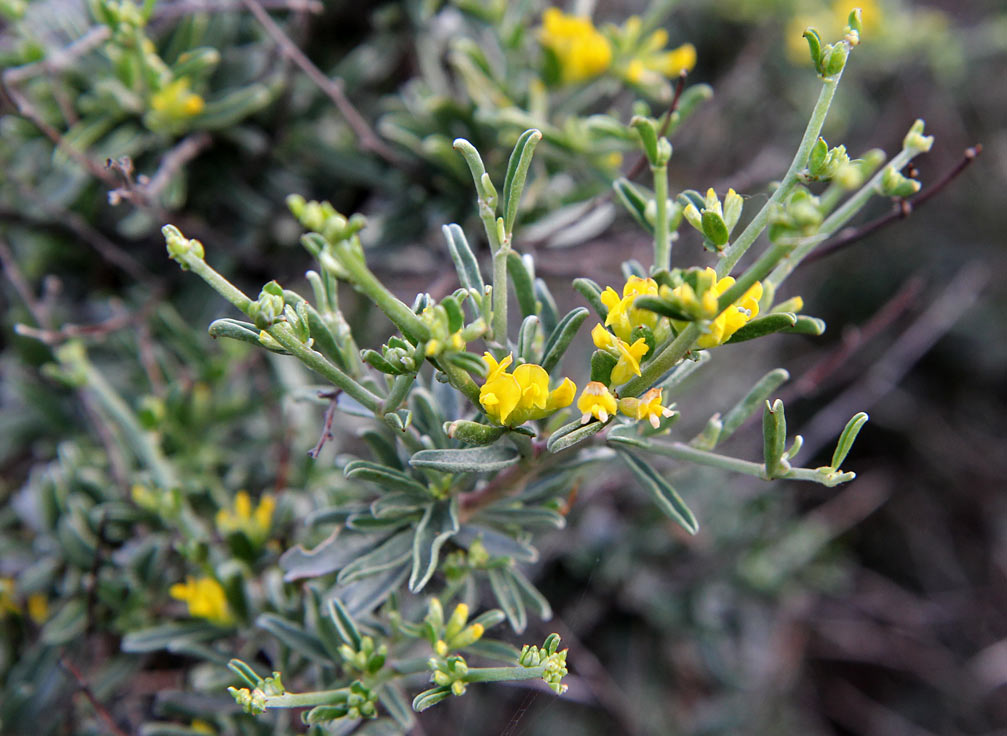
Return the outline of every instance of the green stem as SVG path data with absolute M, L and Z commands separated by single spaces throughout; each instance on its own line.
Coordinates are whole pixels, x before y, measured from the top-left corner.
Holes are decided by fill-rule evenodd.
M 223 297 L 245 314 L 249 314 L 253 303 L 251 299 L 219 273 L 209 266 L 204 259 L 187 253 L 183 258 L 184 266 L 200 277 Z
M 369 297 L 410 340 L 417 343 L 427 341 L 430 337 L 429 329 L 409 307 L 390 292 L 374 275 L 367 267 L 361 254 L 354 252 L 354 245 L 349 241 L 342 241 L 335 248 L 340 264 L 346 271 L 355 287 Z
M 335 690 L 294 693 L 287 693 L 275 696 L 266 696 L 266 708 L 289 708 L 308 707 L 320 705 L 338 705 L 346 702 L 350 693 L 349 687 Z
M 402 403 L 416 379 L 416 374 L 411 373 L 402 375 L 396 376 L 392 383 L 391 389 L 382 404 L 381 409 L 383 413 L 394 412 Z
M 509 244 L 507 248 L 500 246 L 494 251 L 493 261 L 492 314 L 492 339 L 505 348 L 507 343 L 508 306 L 507 257 L 510 250 Z
M 723 257 L 717 265 L 716 270 L 718 279 L 728 275 L 766 227 L 773 207 L 785 197 L 797 180 L 797 175 L 806 165 L 811 149 L 816 142 L 819 136 L 842 74 L 842 70 L 835 75 L 825 79 L 821 92 L 792 163 L 774 193 L 735 241 L 724 252 Z
M 654 242 L 654 266 L 656 270 L 670 269 L 671 245 L 669 230 L 667 201 L 668 191 L 667 164 L 652 167 L 656 205 L 656 212 Z
M 545 666 L 531 667 L 516 666 L 512 667 L 478 668 L 470 669 L 463 679 L 467 683 L 507 681 L 539 679 L 545 674 Z
M 780 285 L 800 263 L 805 258 L 821 243 L 831 237 L 865 206 L 870 199 L 878 193 L 884 171 L 890 166 L 899 171 L 920 152 L 915 150 L 904 149 L 887 164 L 882 166 L 868 182 L 829 216 L 821 225 L 815 235 L 797 241 L 791 254 L 780 263 L 768 277 L 767 282 L 774 289 Z
M 130 408 L 98 370 L 84 357 L 81 362 L 86 371 L 88 387 L 92 390 L 102 408 L 119 427 L 136 457 L 145 468 L 149 470 L 156 484 L 161 488 L 167 490 L 177 486 L 177 479 L 174 469 L 164 456 L 150 434 L 143 428 Z
M 265 331 L 308 367 L 321 375 L 371 411 L 377 414 L 381 406 L 381 399 L 376 395 L 358 383 L 319 353 L 305 346 L 286 322 L 276 322 Z

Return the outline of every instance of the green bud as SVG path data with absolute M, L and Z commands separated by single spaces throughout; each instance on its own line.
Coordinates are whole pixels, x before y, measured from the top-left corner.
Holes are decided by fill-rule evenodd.
M 714 211 L 710 210 L 705 210 L 702 214 L 702 231 L 706 237 L 718 250 L 728 242 L 729 238 L 729 232 L 726 224 L 722 216 Z
M 924 121 L 918 118 L 912 125 L 903 142 L 903 149 L 924 153 L 929 152 L 933 143 L 933 137 L 923 135 L 924 127 Z
M 828 146 L 824 138 L 820 137 L 814 145 L 809 156 L 808 169 L 809 173 L 815 177 L 821 177 L 824 173 L 824 169 L 828 152 Z
M 205 255 L 203 246 L 199 240 L 185 238 L 179 230 L 174 225 L 164 225 L 161 232 L 165 238 L 167 250 L 170 258 L 178 262 L 183 269 L 187 268 L 185 259 L 192 258 L 203 260 Z
M 824 72 L 823 76 L 829 77 L 837 75 L 844 69 L 850 50 L 849 43 L 841 42 L 834 45 L 824 58 Z
M 739 220 L 742 213 L 744 201 L 742 197 L 731 188 L 728 191 L 724 199 L 723 208 L 723 216 L 729 232 L 733 231 Z
M 815 29 L 808 28 L 804 31 L 803 36 L 806 40 L 808 44 L 810 54 L 813 64 L 818 72 L 822 74 L 822 50 L 821 37 Z
M 917 193 L 920 189 L 921 185 L 919 181 L 906 177 L 896 170 L 891 166 L 887 166 L 883 172 L 880 185 L 881 193 L 886 196 L 899 197 L 907 197 Z
M 703 231 L 702 216 L 694 204 L 690 203 L 685 208 L 683 211 L 683 215 L 687 222 L 697 230 Z
M 478 445 L 488 445 L 500 438 L 506 431 L 505 427 L 493 426 L 467 420 L 457 420 L 444 423 L 444 431 L 450 439 L 457 439 L 467 444 Z

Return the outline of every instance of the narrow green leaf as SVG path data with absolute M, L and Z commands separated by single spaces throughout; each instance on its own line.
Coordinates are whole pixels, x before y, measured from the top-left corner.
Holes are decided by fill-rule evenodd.
M 437 704 L 451 696 L 452 692 L 449 686 L 442 686 L 429 689 L 418 694 L 412 702 L 412 707 L 415 712 L 421 712 Z
M 453 223 L 442 227 L 442 231 L 447 241 L 450 254 L 458 274 L 460 284 L 465 288 L 473 290 L 480 294 L 484 294 L 485 286 L 477 260 L 468 243 L 463 231 L 459 225 Z
M 277 615 L 269 613 L 263 613 L 256 618 L 255 625 L 274 636 L 290 649 L 311 660 L 324 664 L 332 665 L 333 663 L 325 656 L 322 642 L 315 634 L 307 631 L 300 626 Z
M 166 649 L 174 642 L 184 639 L 195 641 L 201 641 L 219 638 L 221 634 L 220 628 L 203 621 L 193 621 L 193 622 L 165 624 L 128 633 L 123 639 L 120 646 L 123 651 L 134 653 L 152 652 Z
M 823 335 L 826 329 L 826 324 L 823 319 L 802 315 L 798 315 L 794 326 L 783 330 L 784 333 L 793 334 L 803 334 L 817 336 Z
M 794 313 L 784 312 L 780 313 L 774 313 L 751 320 L 735 332 L 726 344 L 734 344 L 761 337 L 793 327 L 797 324 L 797 317 Z
M 764 403 L 763 423 L 764 459 L 767 477 L 772 478 L 778 477 L 788 470 L 789 466 L 783 458 L 785 450 L 786 434 L 786 423 L 784 406 L 782 400 L 778 399 L 771 404 L 768 400 Z
M 662 511 L 685 529 L 691 534 L 696 534 L 700 527 L 693 514 L 675 490 L 659 473 L 643 460 L 623 448 L 616 448 L 617 453 L 648 492 Z
M 652 195 L 624 178 L 618 178 L 613 184 L 613 188 L 619 201 L 638 223 L 642 227 L 651 235 L 654 231 L 654 226 L 647 218 L 646 214 L 648 202 L 652 201 Z
M 323 318 L 314 307 L 306 304 L 306 310 L 310 335 L 314 341 L 314 347 L 342 370 L 347 372 L 348 368 L 343 353 L 339 346 L 338 341 Z
M 328 602 L 330 619 L 334 624 L 343 642 L 350 646 L 355 650 L 359 650 L 362 642 L 362 637 L 353 618 L 342 602 L 338 597 L 332 597 Z
M 551 620 L 553 613 L 550 605 L 548 601 L 545 597 L 531 582 L 521 571 L 516 568 L 512 568 L 507 570 L 515 587 L 520 591 L 526 603 L 532 607 L 538 617 L 543 621 L 547 621 Z
M 520 527 L 549 527 L 562 530 L 566 524 L 566 519 L 563 515 L 552 509 L 541 507 L 526 507 L 522 506 L 502 507 L 492 506 L 478 513 L 478 520 L 483 522 L 501 525 L 516 525 Z
M 507 270 L 517 298 L 523 317 L 537 314 L 537 309 L 535 293 L 531 275 L 518 253 L 512 250 L 507 256 Z
M 335 662 L 341 662 L 342 660 L 339 650 L 341 645 L 347 643 L 330 613 L 331 609 L 323 600 L 322 595 L 314 586 L 307 586 L 316 621 L 316 630 L 320 640 L 330 658 Z
M 368 446 L 371 452 L 381 465 L 397 470 L 402 470 L 403 466 L 395 446 L 382 431 L 374 428 L 368 428 L 361 431 L 359 435 Z
M 434 504 L 429 507 L 417 526 L 412 545 L 412 567 L 408 587 L 411 592 L 417 593 L 424 587 L 436 571 L 440 550 L 444 542 L 459 530 L 458 507 L 457 496 Z
M 520 200 L 535 148 L 542 137 L 542 133 L 535 129 L 528 129 L 520 136 L 513 150 L 508 162 L 503 191 L 503 207 L 505 232 L 513 233 L 513 226 L 518 212 Z
M 431 500 L 429 496 L 423 497 L 414 494 L 399 492 L 393 492 L 384 494 L 372 502 L 370 506 L 371 513 L 377 518 L 400 517 L 418 513 L 423 511 Z
M 518 462 L 520 458 L 518 451 L 512 447 L 499 445 L 487 447 L 452 449 L 436 449 L 422 450 L 412 455 L 409 462 L 412 466 L 433 469 L 451 473 L 472 472 L 494 472 L 505 468 Z
M 547 339 L 551 337 L 556 327 L 558 320 L 558 314 L 555 301 L 545 281 L 540 278 L 536 278 L 534 284 L 534 291 L 538 308 L 538 312 L 542 325 L 543 333 Z
M 414 418 L 414 423 L 422 433 L 428 435 L 435 446 L 443 447 L 448 445 L 448 439 L 443 431 L 444 417 L 441 413 L 431 393 L 426 388 L 415 388 L 411 393 L 409 398 Z
M 580 293 L 588 302 L 598 315 L 600 320 L 604 322 L 608 315 L 608 309 L 600 299 L 602 291 L 599 285 L 591 279 L 585 278 L 576 278 L 573 283 L 574 289 Z
M 378 692 L 379 701 L 402 729 L 409 732 L 415 725 L 415 718 L 404 693 L 396 683 L 390 682 L 384 684 Z
M 535 342 L 539 321 L 537 315 L 528 315 L 522 322 L 518 335 L 517 350 L 519 359 L 525 362 L 538 362 L 535 347 Z
M 553 453 L 558 453 L 591 437 L 604 429 L 607 424 L 596 420 L 592 421 L 587 424 L 581 424 L 580 420 L 575 420 L 556 430 L 547 441 L 547 449 Z
M 368 553 L 359 557 L 344 567 L 337 576 L 337 583 L 344 584 L 399 566 L 411 556 L 413 531 L 409 529 L 395 534 L 386 541 Z
M 404 472 L 373 462 L 362 460 L 357 460 L 349 462 L 344 468 L 344 477 L 374 482 L 386 490 L 397 490 L 421 497 L 430 497 L 430 492 L 426 487 L 412 478 Z
M 869 415 L 864 412 L 859 412 L 849 421 L 841 434 L 832 458 L 831 466 L 833 470 L 838 470 L 852 447 L 862 427 L 869 420 Z
M 492 591 L 501 608 L 505 613 L 513 631 L 520 634 L 525 630 L 527 623 L 526 611 L 520 591 L 510 575 L 505 570 L 498 568 L 492 568 L 487 571 Z
M 214 338 L 229 338 L 262 347 L 259 337 L 260 330 L 253 324 L 229 318 L 223 318 L 213 321 L 208 328 L 208 334 Z M 284 349 L 283 354 L 289 354 Z
M 217 130 L 234 127 L 237 123 L 271 102 L 272 96 L 268 88 L 264 85 L 256 83 L 235 90 L 220 97 L 207 102 L 201 113 L 190 120 L 190 124 L 194 129 Z
M 581 324 L 585 321 L 589 314 L 588 309 L 581 307 L 577 307 L 569 312 L 556 326 L 551 332 L 543 351 L 542 367 L 549 373 L 555 368 L 562 356 L 568 348 Z
M 735 432 L 766 400 L 779 386 L 789 379 L 789 373 L 783 369 L 774 369 L 766 374 L 750 389 L 748 393 L 723 416 L 723 426 L 718 441 L 723 442 Z
M 630 124 L 636 132 L 638 136 L 644 152 L 651 166 L 657 165 L 658 161 L 658 153 L 657 130 L 653 121 L 648 118 L 640 116 L 635 116 L 631 119 Z
M 658 296 L 646 295 L 637 297 L 633 302 L 633 306 L 639 309 L 644 309 L 672 319 L 686 321 L 692 321 L 692 317 L 686 313 L 677 308 L 676 305 Z

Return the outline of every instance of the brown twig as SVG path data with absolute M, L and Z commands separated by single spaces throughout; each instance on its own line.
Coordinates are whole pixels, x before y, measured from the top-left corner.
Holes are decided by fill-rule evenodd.
M 133 162 L 127 157 L 106 161 L 106 167 L 120 174 L 124 181 L 124 186 L 111 190 L 108 195 L 109 201 L 113 206 L 123 201 L 128 201 L 142 208 L 152 207 L 164 189 L 181 169 L 210 145 L 212 139 L 208 133 L 202 131 L 190 135 L 183 139 L 164 154 L 153 177 L 140 176 L 133 180 Z
M 75 338 L 92 337 L 103 337 L 109 334 L 134 324 L 143 318 L 150 307 L 144 309 L 139 315 L 131 314 L 118 305 L 117 314 L 99 323 L 88 325 L 65 324 L 58 329 L 35 328 L 24 324 L 15 325 L 15 332 L 20 335 L 33 338 L 48 345 L 56 345 Z
M 25 304 L 36 323 L 43 328 L 47 327 L 50 323 L 47 309 L 35 296 L 31 288 L 19 267 L 12 251 L 6 242 L 0 239 L 0 262 L 7 277 L 22 300 Z
M 259 0 L 241 0 L 287 57 L 292 61 L 332 100 L 356 135 L 362 147 L 378 155 L 391 164 L 399 164 L 399 157 L 388 147 L 351 103 L 343 91 L 342 81 L 328 77 L 307 57 L 266 11 Z
M 116 736 L 129 736 L 128 731 L 123 729 L 115 720 L 104 704 L 99 701 L 80 672 L 65 656 L 60 656 L 59 665 L 66 670 L 74 679 L 80 691 L 88 701 L 97 714 L 107 725 L 110 731 Z
M 861 226 L 844 228 L 834 241 L 826 244 L 809 254 L 801 265 L 813 262 L 846 248 L 898 220 L 905 219 L 944 189 L 968 167 L 982 151 L 981 143 L 965 150 L 962 160 L 936 183 L 909 199 L 900 198 L 895 200 L 895 206 L 890 213 Z
M 315 459 L 324 447 L 328 440 L 333 438 L 332 427 L 334 420 L 337 407 L 337 400 L 340 390 L 319 392 L 319 398 L 327 399 L 331 400 L 324 414 L 323 430 L 319 439 L 315 447 L 308 451 L 309 457 Z

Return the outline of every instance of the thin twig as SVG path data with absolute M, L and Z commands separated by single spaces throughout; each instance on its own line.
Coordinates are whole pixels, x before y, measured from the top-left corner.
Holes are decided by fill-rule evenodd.
M 243 3 L 288 58 L 292 61 L 332 100 L 356 135 L 362 147 L 378 155 L 389 163 L 396 164 L 400 159 L 382 140 L 355 108 L 344 93 L 341 80 L 329 78 L 306 56 L 266 11 L 259 0 L 242 0 Z
M 861 240 L 898 220 L 905 219 L 944 189 L 968 167 L 982 151 L 981 143 L 965 150 L 962 160 L 936 183 L 909 199 L 897 198 L 893 211 L 866 224 L 856 227 L 849 227 L 842 230 L 834 241 L 826 244 L 809 254 L 803 261 L 802 265 L 815 261 L 837 252 Z
M 18 266 L 12 250 L 4 240 L 0 239 L 0 262 L 7 277 L 22 300 L 25 304 L 37 325 L 44 328 L 50 324 L 46 308 L 35 296 L 29 284 Z
M 34 76 L 44 73 L 53 73 L 66 70 L 80 57 L 101 45 L 110 37 L 111 31 L 108 26 L 100 25 L 92 28 L 80 38 L 61 49 L 58 49 L 39 61 L 8 69 L 3 74 L 3 81 L 5 85 L 17 85 Z
M 324 447 L 328 440 L 333 438 L 332 427 L 334 420 L 337 407 L 337 399 L 341 391 L 337 389 L 332 391 L 319 392 L 319 398 L 328 399 L 331 401 L 326 409 L 323 422 L 323 430 L 319 439 L 315 447 L 308 451 L 309 457 L 315 459 Z
M 88 337 L 103 337 L 133 324 L 142 319 L 144 314 L 136 315 L 130 313 L 119 306 L 115 315 L 99 323 L 88 325 L 67 324 L 57 329 L 36 328 L 22 324 L 15 325 L 15 332 L 20 335 L 32 338 L 51 346 L 60 344 L 70 339 Z
M 85 697 L 100 718 L 105 722 L 112 733 L 116 736 L 129 736 L 129 733 L 120 726 L 111 715 L 106 706 L 99 701 L 80 672 L 65 656 L 60 656 L 59 663 L 74 679 L 80 691 Z
M 133 181 L 132 175 L 133 169 L 131 160 L 126 157 L 115 161 L 110 160 L 106 163 L 106 167 L 118 172 L 124 178 L 125 186 L 110 191 L 108 195 L 110 204 L 115 205 L 124 199 L 143 208 L 151 207 L 171 180 L 186 164 L 197 156 L 210 144 L 212 139 L 208 133 L 201 131 L 188 136 L 171 148 L 162 156 L 158 168 L 153 177 L 149 178 L 142 176 Z

